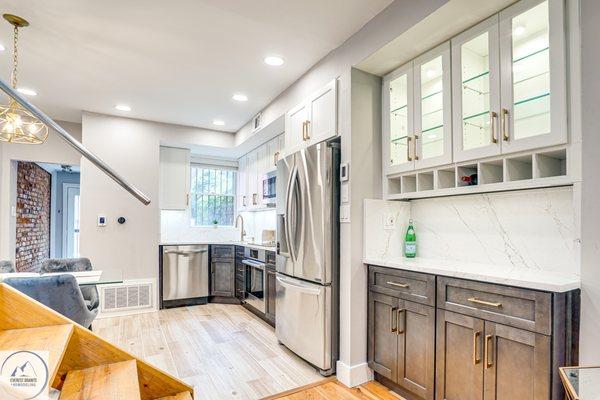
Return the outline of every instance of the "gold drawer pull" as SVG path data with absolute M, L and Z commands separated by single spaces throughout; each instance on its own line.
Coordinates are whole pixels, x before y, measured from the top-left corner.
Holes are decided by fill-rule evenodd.
M 404 288 L 409 288 L 409 284 L 399 283 L 388 281 L 387 284 L 390 285 L 399 287 Z
M 390 322 L 391 332 L 394 333 L 397 331 L 397 327 L 398 323 L 396 319 L 396 324 L 394 324 L 394 315 L 396 311 L 396 310 L 395 306 L 394 308 L 390 308 Z
M 397 328 L 397 335 L 404 334 L 406 329 L 406 309 L 398 309 L 397 316 L 397 324 L 396 322 Z M 400 328 L 400 323 L 402 320 L 402 328 Z
M 481 363 L 480 351 L 478 351 L 478 344 L 479 340 L 478 340 L 481 335 L 482 331 L 475 331 L 473 337 L 473 365 L 477 365 L 480 361 Z
M 483 300 L 478 299 L 474 297 L 470 297 L 472 298 L 468 298 L 468 301 L 473 303 L 480 304 L 488 306 L 497 307 L 502 307 L 502 303 L 496 302 L 491 302 Z
M 493 337 L 493 335 L 486 335 L 485 338 L 485 347 L 484 351 L 485 363 L 485 369 L 488 369 L 493 366 L 493 360 L 489 360 L 492 358 L 490 357 L 491 349 L 490 350 L 491 345 L 490 342 Z

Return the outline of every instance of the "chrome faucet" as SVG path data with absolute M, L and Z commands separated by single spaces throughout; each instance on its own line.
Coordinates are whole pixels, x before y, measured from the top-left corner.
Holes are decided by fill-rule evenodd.
M 241 242 L 244 242 L 244 238 L 246 234 L 245 230 L 244 229 L 244 220 L 241 214 L 238 214 L 237 218 L 236 216 L 235 227 L 236 229 L 238 226 L 238 221 L 241 220 Z

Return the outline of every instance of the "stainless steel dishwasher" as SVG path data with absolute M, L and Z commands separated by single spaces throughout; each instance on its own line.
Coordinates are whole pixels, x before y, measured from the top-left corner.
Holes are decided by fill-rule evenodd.
M 175 306 L 178 300 L 190 299 L 206 297 L 209 295 L 209 284 L 208 245 L 179 245 L 175 246 L 164 246 L 162 257 L 162 296 L 163 306 Z M 164 303 L 171 303 L 168 305 Z

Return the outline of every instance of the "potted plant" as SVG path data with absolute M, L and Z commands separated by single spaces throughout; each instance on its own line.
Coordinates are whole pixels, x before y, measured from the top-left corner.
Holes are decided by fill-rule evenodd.
M 217 221 L 216 219 L 212 221 L 214 229 L 215 228 L 219 227 L 218 226 L 218 219 Z

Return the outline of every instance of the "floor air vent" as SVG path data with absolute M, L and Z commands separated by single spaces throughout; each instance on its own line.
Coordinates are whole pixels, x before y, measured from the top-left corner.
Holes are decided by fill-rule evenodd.
M 123 311 L 144 308 L 148 308 L 152 307 L 152 298 L 151 293 L 152 287 L 152 283 L 144 283 L 142 284 L 126 284 L 118 286 L 105 287 L 101 287 L 102 307 L 102 311 L 106 312 L 117 311 Z

